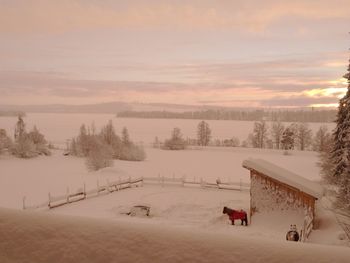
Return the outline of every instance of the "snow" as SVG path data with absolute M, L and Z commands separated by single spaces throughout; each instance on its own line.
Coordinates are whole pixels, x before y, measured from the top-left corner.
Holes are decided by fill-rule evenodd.
M 261 159 L 255 159 L 251 158 L 243 161 L 242 166 L 248 169 L 251 169 L 261 173 L 274 179 L 287 184 L 296 188 L 314 197 L 319 198 L 323 195 L 323 190 L 320 184 L 310 181 L 303 177 L 281 167 L 273 164 L 265 160 Z
M 250 198 L 249 191 L 238 191 L 162 185 L 144 185 L 143 187 L 133 188 L 91 198 L 54 209 L 37 212 L 12 210 L 0 208 L 0 262 L 116 262 L 177 262 L 227 262 L 231 261 L 260 262 L 347 262 L 350 250 L 337 247 L 285 242 L 285 234 L 291 223 L 301 227 L 300 216 L 296 211 L 290 211 L 255 214 L 249 227 L 237 225 L 231 226 L 227 216 L 221 213 L 224 206 L 248 211 Z M 114 181 L 130 177 L 184 177 L 188 180 L 203 180 L 214 183 L 217 178 L 225 181 L 250 183 L 249 170 L 242 168 L 242 162 L 249 158 L 266 160 L 292 171 L 309 180 L 320 181 L 317 153 L 293 151 L 291 155 L 283 155 L 282 151 L 241 148 L 199 147 L 181 151 L 168 151 L 146 147 L 147 159 L 143 162 L 114 161 L 114 166 L 95 172 L 87 172 L 83 158 L 63 155 L 63 150 L 54 150 L 52 155 L 25 160 L 6 155 L 0 155 L 0 207 L 21 209 L 23 196 L 26 196 L 26 203 L 32 205 L 48 201 L 48 193 L 55 196 L 73 192 L 85 184 L 87 189 L 96 188 L 97 183 L 104 186 L 107 180 Z M 113 119 L 117 131 L 124 126 L 128 127 L 131 138 L 137 141 L 152 142 L 155 136 L 167 138 L 174 126 L 180 127 L 186 136 L 194 136 L 198 120 L 159 120 L 115 119 L 113 115 L 55 114 L 29 114 L 25 120 L 29 129 L 35 124 L 49 140 L 61 145 L 77 134 L 81 123 L 91 124 L 94 120 L 97 129 Z M 319 229 L 312 232 L 308 242 L 330 245 L 349 245 L 331 211 L 324 207 L 321 202 L 317 208 Z M 244 140 L 253 127 L 253 122 L 214 121 L 209 123 L 215 136 L 226 138 L 234 136 Z M 131 217 L 126 215 L 134 205 L 146 205 L 151 207 L 150 217 Z M 16 118 L 0 118 L 0 128 L 13 129 Z
M 232 235 L 231 233 L 218 233 L 195 229 L 186 229 L 169 225 L 165 226 L 154 225 L 146 223 L 136 222 L 113 221 L 106 219 L 93 219 L 81 217 L 80 218 L 34 212 L 25 212 L 0 208 L 0 262 L 13 263 L 11 262 L 31 263 L 52 262 L 59 263 L 82 262 L 86 263 L 93 262 L 188 262 L 285 262 L 335 262 L 339 263 L 348 262 L 350 252 L 348 248 L 306 244 L 294 242 L 268 240 L 257 237 L 253 238 Z

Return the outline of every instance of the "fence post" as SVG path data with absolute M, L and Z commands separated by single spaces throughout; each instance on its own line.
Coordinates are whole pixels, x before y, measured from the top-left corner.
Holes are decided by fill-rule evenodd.
M 86 185 L 84 181 L 83 190 L 84 199 L 86 199 Z
M 69 187 L 67 187 L 66 196 L 66 202 L 69 203 Z
M 51 196 L 49 191 L 48 196 L 48 206 L 50 210 L 51 208 Z
M 99 180 L 97 180 L 97 181 L 97 194 L 98 196 L 100 191 Z
M 131 184 L 131 177 L 130 175 L 128 179 L 129 185 L 130 189 L 132 185 Z
M 24 196 L 22 200 L 23 204 L 22 202 L 23 208 L 24 211 L 26 208 L 25 203 L 26 197 Z
M 107 192 L 109 192 L 109 193 L 113 191 L 110 191 L 110 186 L 109 179 L 106 179 L 107 187 Z

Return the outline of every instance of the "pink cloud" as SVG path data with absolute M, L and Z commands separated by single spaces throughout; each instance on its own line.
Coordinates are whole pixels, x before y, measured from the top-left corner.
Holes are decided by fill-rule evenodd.
M 270 25 L 277 22 L 285 17 L 298 17 L 310 19 L 349 18 L 350 13 L 350 2 L 346 0 L 339 0 L 336 5 L 333 1 L 319 0 L 316 5 L 314 1 L 274 1 L 270 0 L 264 1 L 257 0 L 253 1 L 206 1 L 128 1 L 124 3 L 120 1 L 105 2 L 101 1 L 82 1 L 62 0 L 58 1 L 32 0 L 23 1 L 15 0 L 9 0 L 1 2 L 0 15 L 0 32 L 16 32 L 20 33 L 31 32 L 41 32 L 50 33 L 101 28 L 167 28 L 188 30 L 195 29 L 204 30 L 236 28 L 256 32 L 263 30 Z M 303 35 L 306 29 L 302 29 Z

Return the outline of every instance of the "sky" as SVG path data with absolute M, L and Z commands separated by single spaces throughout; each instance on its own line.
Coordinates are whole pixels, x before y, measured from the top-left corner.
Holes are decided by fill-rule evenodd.
M 350 0 L 295 0 L 291 1 L 259 0 L 142 0 L 138 1 L 98 0 L 0 0 L 0 104 L 85 104 L 117 101 L 243 107 L 316 107 L 335 106 L 347 90 L 346 80 L 342 77 L 346 72 L 350 55 Z

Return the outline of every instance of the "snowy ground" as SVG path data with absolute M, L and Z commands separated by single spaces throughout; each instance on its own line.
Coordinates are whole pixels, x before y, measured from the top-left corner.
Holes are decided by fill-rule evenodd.
M 128 189 L 74 203 L 51 210 L 46 209 L 38 213 L 15 211 L 0 208 L 0 262 L 112 262 L 117 255 L 121 262 L 145 262 L 141 257 L 145 252 L 155 262 L 191 262 L 226 262 L 235 257 L 246 262 L 312 262 L 348 262 L 349 250 L 333 247 L 311 246 L 306 244 L 285 242 L 285 234 L 291 224 L 296 224 L 300 229 L 302 215 L 290 213 L 284 214 L 256 214 L 248 227 L 238 225 L 232 226 L 222 211 L 223 206 L 249 210 L 249 191 L 241 191 L 150 185 Z M 51 157 L 42 156 L 27 160 L 19 159 L 6 155 L 0 155 L 0 207 L 21 209 L 24 195 L 28 204 L 36 204 L 48 201 L 48 194 L 57 195 L 73 192 L 85 183 L 87 188 L 95 188 L 98 180 L 100 185 L 126 177 L 184 177 L 189 180 L 214 182 L 219 177 L 222 181 L 249 182 L 249 171 L 242 167 L 242 160 L 249 158 L 262 158 L 314 181 L 320 181 L 317 153 L 293 151 L 291 155 L 283 155 L 282 151 L 241 148 L 222 148 L 208 147 L 176 151 L 166 151 L 146 147 L 147 159 L 143 162 L 114 161 L 114 166 L 97 172 L 87 172 L 83 159 L 70 156 L 63 156 L 62 150 L 56 150 Z M 86 115 L 38 114 L 27 116 L 28 128 L 35 123 L 48 139 L 63 145 L 67 139 L 75 136 L 81 123 L 92 123 L 93 117 L 97 127 L 105 124 L 113 115 L 90 116 Z M 117 122 L 119 127 L 128 126 L 133 139 L 151 142 L 156 134 L 167 137 L 174 125 L 182 128 L 186 136 L 194 135 L 197 121 L 162 120 L 151 125 L 148 120 L 122 119 Z M 318 230 L 312 232 L 309 242 L 330 245 L 349 245 L 326 200 L 322 198 L 317 207 Z M 240 136 L 244 139 L 251 130 L 253 123 L 219 121 L 210 123 L 214 133 L 223 137 Z M 131 217 L 125 214 L 133 205 L 147 205 L 151 207 L 151 217 Z M 15 122 L 14 118 L 0 118 L 0 128 L 12 129 Z M 209 250 L 205 258 L 199 254 Z
M 312 152 L 295 152 L 291 155 L 283 155 L 281 151 L 235 148 L 210 148 L 181 151 L 166 151 L 157 149 L 147 148 L 147 161 L 140 162 L 115 161 L 114 166 L 94 173 L 87 172 L 84 163 L 84 159 L 63 155 L 61 150 L 55 151 L 52 157 L 42 156 L 34 159 L 26 160 L 17 159 L 9 156 L 0 156 L 1 165 L 0 206 L 20 209 L 22 205 L 22 198 L 26 195 L 26 203 L 30 205 L 44 202 L 48 200 L 48 191 L 53 195 L 60 195 L 65 194 L 68 188 L 72 192 L 86 184 L 86 188 L 94 188 L 98 179 L 100 185 L 105 184 L 107 179 L 113 181 L 128 177 L 152 177 L 159 176 L 176 177 L 185 176 L 190 180 L 205 180 L 213 183 L 219 176 L 223 181 L 240 182 L 249 182 L 249 171 L 241 167 L 243 160 L 250 157 L 266 159 L 313 180 L 319 180 L 316 154 Z M 157 225 L 175 225 L 181 227 L 195 229 L 205 229 L 215 232 L 232 232 L 237 235 L 283 240 L 290 224 L 295 224 L 301 228 L 303 215 L 288 213 L 286 222 L 286 215 L 257 214 L 252 218 L 253 224 L 248 227 L 230 226 L 226 215 L 222 215 L 223 205 L 238 209 L 242 208 L 248 211 L 249 207 L 249 191 L 243 191 L 189 188 L 154 185 L 145 185 L 144 187 L 129 189 L 75 203 L 48 211 L 50 213 L 128 221 L 145 222 Z M 347 245 L 346 241 L 338 239 L 342 232 L 331 212 L 319 206 L 318 210 L 320 215 L 320 229 L 312 234 L 309 242 L 339 245 Z M 151 218 L 131 218 L 125 215 L 133 205 L 149 205 L 151 209 Z
M 202 229 L 185 229 L 170 225 L 158 225 L 145 222 L 134 222 L 112 221 L 108 219 L 94 219 L 83 217 L 70 217 L 59 215 L 17 211 L 0 208 L 0 262 L 37 263 L 53 262 L 58 263 L 71 263 L 82 262 L 86 263 L 107 262 L 151 262 L 155 263 L 170 262 L 243 262 L 250 263 L 255 262 L 284 263 L 307 262 L 330 263 L 328 262 L 344 263 L 349 261 L 350 253 L 349 248 L 308 244 L 267 239 L 259 237 L 248 237 L 241 235 L 235 235 L 231 232 L 219 233 Z

